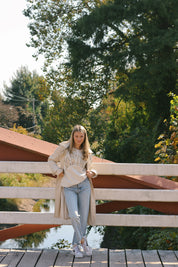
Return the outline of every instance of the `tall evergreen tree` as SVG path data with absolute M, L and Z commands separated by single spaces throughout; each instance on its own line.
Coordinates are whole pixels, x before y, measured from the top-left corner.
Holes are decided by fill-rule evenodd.
M 10 81 L 10 86 L 4 85 L 4 94 L 5 98 L 4 103 L 9 104 L 16 107 L 19 114 L 19 118 L 16 124 L 24 127 L 33 129 L 34 126 L 41 123 L 42 117 L 42 113 L 45 108 L 46 103 L 45 101 L 48 97 L 50 93 L 50 89 L 46 81 L 43 76 L 39 76 L 36 72 L 30 72 L 27 67 L 21 67 Z
M 108 92 L 118 99 L 122 98 L 127 103 L 134 102 L 136 113 L 130 125 L 130 131 L 123 141 L 123 151 L 127 145 L 128 135 L 130 144 L 138 140 L 136 150 L 140 149 L 141 144 L 144 140 L 143 148 L 147 147 L 150 152 L 146 162 L 153 160 L 154 150 L 154 143 L 163 126 L 162 122 L 165 118 L 169 119 L 169 113 L 170 107 L 168 93 L 176 91 L 176 64 L 177 48 L 176 44 L 178 35 L 177 28 L 177 16 L 178 2 L 174 0 L 122 0 L 100 1 L 96 0 L 88 1 L 79 1 L 45 0 L 38 0 L 34 1 L 27 0 L 28 5 L 24 13 L 30 20 L 31 46 L 36 48 L 36 56 L 43 54 L 46 59 L 45 68 L 52 86 L 60 91 L 62 96 L 85 98 L 90 108 L 92 104 L 100 104 L 103 98 Z M 121 135 L 115 127 L 117 118 L 111 116 L 112 120 L 106 132 L 106 139 L 107 143 L 113 139 L 117 141 Z M 135 161 L 139 160 L 144 150 L 140 150 L 139 159 L 135 157 Z
M 153 127 L 158 120 L 163 121 L 164 118 L 169 118 L 169 110 L 170 110 L 168 93 L 171 91 L 175 92 L 176 88 L 176 62 L 177 50 L 176 45 L 178 38 L 177 24 L 178 2 L 175 0 L 140 0 L 136 1 L 128 0 L 117 0 L 113 1 L 106 1 L 101 6 L 97 7 L 89 14 L 84 15 L 82 18 L 78 19 L 73 27 L 73 36 L 68 39 L 70 55 L 70 63 L 73 68 L 74 74 L 81 79 L 85 79 L 89 74 L 91 78 L 98 70 L 102 65 L 108 74 L 102 78 L 110 77 L 115 80 L 115 95 L 124 97 L 126 99 L 131 98 L 135 103 L 144 102 L 146 105 L 147 111 L 150 115 L 150 123 Z

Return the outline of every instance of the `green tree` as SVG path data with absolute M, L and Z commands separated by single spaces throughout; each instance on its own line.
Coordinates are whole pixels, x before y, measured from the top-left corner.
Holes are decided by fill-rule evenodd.
M 4 94 L 5 98 L 4 103 L 13 106 L 18 110 L 19 118 L 16 122 L 18 126 L 22 126 L 25 128 L 29 128 L 33 129 L 34 126 L 38 124 L 40 125 L 43 118 L 42 119 L 43 112 L 45 109 L 46 104 L 46 100 L 50 94 L 50 90 L 49 86 L 43 76 L 39 76 L 36 72 L 30 72 L 27 67 L 21 67 L 12 78 L 10 82 L 10 86 L 4 85 Z
M 169 125 L 169 127 L 167 127 L 169 130 L 158 137 L 158 142 L 155 146 L 156 150 L 157 148 L 155 161 L 157 162 L 164 163 L 168 163 L 177 164 L 178 162 L 178 96 L 174 94 L 170 94 L 172 97 L 170 109 L 170 122 L 169 122 L 165 119 L 164 123 Z
M 14 126 L 12 125 L 18 121 L 18 113 L 15 107 L 11 105 L 8 105 L 4 104 L 2 100 L 0 100 L 0 127 L 8 128 Z
M 67 37 L 72 34 L 72 26 L 76 20 L 76 19 L 81 17 L 85 14 L 90 12 L 96 6 L 101 4 L 99 0 L 82 1 L 82 0 L 77 1 L 39 0 L 34 2 L 27 0 L 27 7 L 23 14 L 28 17 L 30 21 L 29 26 L 31 37 L 31 41 L 29 46 L 36 48 L 36 53 L 34 56 L 44 55 L 46 60 L 44 66 L 44 72 L 52 89 L 56 90 L 58 89 L 63 96 L 68 96 L 73 97 L 77 96 L 81 98 L 85 97 L 89 105 L 94 105 L 92 104 L 97 103 L 106 92 L 107 79 L 101 81 L 101 77 L 103 74 L 101 70 L 93 76 L 93 78 L 86 81 L 82 81 L 74 78 L 71 68 L 68 64 L 65 64 L 69 56 L 69 52 L 67 49 Z
M 153 1 L 155 0 L 144 0 L 134 1 L 130 0 L 124 1 L 116 0 L 114 1 L 106 1 L 100 6 L 95 8 L 90 14 L 86 14 L 81 18 L 78 19 L 73 27 L 73 34 L 68 39 L 70 55 L 70 63 L 73 69 L 73 73 L 81 80 L 85 80 L 85 77 L 93 77 L 102 67 L 106 74 L 102 76 L 103 81 L 107 78 L 115 81 L 115 95 L 124 97 L 124 99 L 131 99 L 136 104 L 143 101 L 149 116 L 149 125 L 154 128 L 158 121 L 162 124 L 163 118 L 169 118 L 169 100 L 168 93 L 171 91 L 175 92 L 176 88 L 176 59 L 177 53 L 176 44 L 178 37 L 178 33 L 176 29 L 177 23 L 178 2 L 175 0 Z
M 154 152 L 153 145 L 156 138 L 156 132 L 157 128 L 149 130 L 148 125 L 148 119 L 149 115 L 146 111 L 145 104 L 141 102 L 139 105 L 135 105 L 133 101 L 129 100 L 124 102 L 121 97 L 116 97 L 111 93 L 106 96 L 98 107 L 90 110 L 88 117 L 89 121 L 90 129 L 90 134 L 92 146 L 93 151 L 99 155 L 107 159 L 111 160 L 115 162 L 153 162 Z
M 88 109 L 88 104 L 86 100 L 78 97 L 73 98 L 69 96 L 67 97 L 61 96 L 60 92 L 56 90 L 52 92 L 51 100 L 51 104 L 48 110 L 42 134 L 43 139 L 54 143 L 58 143 L 65 140 L 68 140 L 72 129 L 75 124 L 81 124 L 85 125 L 85 121 L 87 117 Z
M 36 48 L 36 57 L 42 53 L 46 59 L 44 68 L 51 86 L 54 90 L 58 89 L 63 96 L 85 98 L 89 106 L 95 106 L 95 112 L 90 112 L 90 119 L 99 112 L 98 105 L 102 103 L 102 99 L 110 92 L 118 99 L 122 98 L 126 103 L 133 102 L 140 123 L 136 122 L 136 115 L 130 126 L 130 132 L 122 137 L 122 145 L 123 151 L 131 145 L 136 138 L 138 140 L 137 144 L 132 146 L 133 151 L 140 151 L 135 161 L 147 162 L 153 161 L 155 139 L 163 129 L 163 120 L 169 117 L 169 99 L 168 95 L 170 91 L 175 92 L 176 76 L 176 58 L 177 54 L 176 43 L 178 34 L 176 30 L 178 4 L 176 0 L 141 0 L 134 2 L 130 0 L 100 1 L 79 1 L 57 1 L 38 0 L 34 2 L 29 0 L 24 14 L 30 19 L 29 27 L 31 35 L 31 41 L 29 45 Z M 120 138 L 117 125 L 117 118 L 113 117 L 106 132 L 107 141 Z M 140 147 L 148 148 L 148 152 L 144 152 Z M 98 135 L 93 134 L 91 129 L 92 138 Z
M 67 56 L 66 53 L 66 37 L 72 33 L 71 28 L 74 23 L 77 19 L 81 17 L 85 14 L 90 12 L 95 6 L 100 4 L 100 0 L 95 0 L 85 1 L 79 0 L 75 1 L 75 2 L 71 0 L 67 1 L 57 0 L 37 0 L 35 1 L 27 0 L 27 7 L 24 11 L 24 15 L 29 18 L 30 22 L 28 27 L 30 31 L 31 36 L 31 40 L 29 46 L 36 48 L 36 52 L 34 56 L 38 57 L 42 53 L 45 57 L 45 68 L 51 67 L 54 63 L 57 64 L 57 67 L 60 67 L 62 59 Z

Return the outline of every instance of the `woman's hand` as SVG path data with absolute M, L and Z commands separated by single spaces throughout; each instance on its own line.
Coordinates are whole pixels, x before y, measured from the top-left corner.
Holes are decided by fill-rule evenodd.
M 60 177 L 62 179 L 64 175 L 64 174 L 63 170 L 59 175 L 59 179 Z
M 95 173 L 91 171 L 87 170 L 86 173 L 87 177 L 91 179 L 91 178 L 95 176 Z

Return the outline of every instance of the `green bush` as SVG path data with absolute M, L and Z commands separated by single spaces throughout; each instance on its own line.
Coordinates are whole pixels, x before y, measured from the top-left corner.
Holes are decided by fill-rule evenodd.
M 168 229 L 170 230 L 165 229 L 160 231 L 159 231 L 152 235 L 148 238 L 147 247 L 147 249 L 157 249 L 174 250 L 178 250 L 178 229 Z

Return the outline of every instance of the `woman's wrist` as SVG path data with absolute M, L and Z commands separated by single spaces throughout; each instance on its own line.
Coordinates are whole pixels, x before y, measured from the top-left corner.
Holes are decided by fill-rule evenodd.
M 92 171 L 90 171 L 90 172 L 93 178 L 95 175 L 96 174 Z
M 86 173 L 89 178 L 92 178 L 96 176 L 96 173 L 95 172 L 91 170 L 87 170 L 87 172 Z

